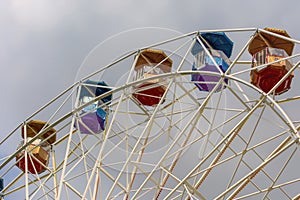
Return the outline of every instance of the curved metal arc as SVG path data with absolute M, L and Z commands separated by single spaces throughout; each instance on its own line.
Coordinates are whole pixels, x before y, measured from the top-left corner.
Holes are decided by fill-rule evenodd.
M 127 87 L 130 87 L 130 84 L 126 85 L 124 85 L 124 87 L 122 86 L 120 87 L 123 87 L 123 89 Z M 290 126 L 294 126 L 291 121 L 287 123 L 291 124 L 290 125 Z M 289 119 L 289 118 L 286 114 L 284 117 Z M 282 111 L 281 109 L 279 114 L 283 112 L 284 113 L 283 109 Z M 73 113 L 76 112 L 75 109 L 72 111 L 70 112 L 73 112 Z M 179 73 L 181 72 L 175 73 L 179 75 L 180 74 L 181 76 L 181 73 Z M 5 165 L 1 165 L 0 168 L 1 170 L 1 166 L 2 167 Z M 273 98 L 270 98 L 270 102 L 272 99 Z M 260 90 L 259 92 L 263 94 Z M 68 113 L 64 116 L 62 117 L 65 117 Z M 64 120 L 68 118 L 67 116 Z M 69 118 L 72 114 L 72 113 L 71 114 L 70 116 L 69 114 Z M 188 74 L 192 74 L 194 73 L 190 73 Z M 256 87 L 255 89 L 258 91 Z M 293 131 L 295 132 L 295 128 Z M 169 75 L 171 76 L 170 73 Z M 100 100 L 100 97 L 99 98 Z M 275 103 L 276 105 L 276 102 Z M 280 106 L 279 107 L 280 109 Z
M 0 170 L 19 153 L 24 149 L 31 143 L 40 136 L 73 115 L 73 114 L 77 112 L 81 109 L 91 104 L 95 101 L 99 101 L 102 98 L 123 90 L 126 88 L 131 87 L 138 84 L 143 82 L 144 81 L 148 81 L 153 80 L 159 78 L 174 77 L 178 76 L 196 74 L 200 72 L 189 70 L 191 71 L 186 71 L 172 72 L 158 75 L 153 77 L 149 77 L 145 79 L 141 80 L 134 81 L 116 88 L 114 88 L 108 92 L 98 96 L 94 100 L 87 103 L 79 107 L 75 108 L 71 111 L 63 116 L 59 119 L 51 124 L 45 129 L 38 134 L 36 135 L 26 144 L 9 157 L 0 166 Z M 261 90 L 253 85 L 239 78 L 229 75 L 224 74 L 225 78 L 231 79 L 241 83 L 248 86 L 249 87 L 267 97 L 267 99 L 274 103 L 274 104 L 277 108 L 281 107 L 275 102 L 273 98 L 272 98 L 266 94 Z M 280 109 L 280 111 L 285 117 L 288 122 L 287 124 L 293 131 L 297 132 L 296 129 L 284 110 Z M 217 76 L 221 77 L 221 75 L 217 73 L 213 72 L 209 72 L 207 71 L 202 73 L 204 73 L 204 74 Z

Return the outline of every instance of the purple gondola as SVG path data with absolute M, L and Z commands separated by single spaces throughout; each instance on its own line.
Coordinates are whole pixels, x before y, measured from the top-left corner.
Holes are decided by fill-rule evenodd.
M 209 92 L 213 90 L 217 83 L 220 81 L 221 77 L 220 71 L 226 72 L 230 64 L 228 57 L 232 56 L 231 55 L 233 46 L 233 42 L 222 32 L 214 32 L 210 33 L 201 33 L 199 37 L 199 41 L 200 39 L 207 50 L 206 52 L 203 47 L 198 40 L 196 42 L 193 47 L 191 52 L 195 58 L 192 69 L 194 71 L 200 71 L 196 74 L 192 74 L 192 80 L 199 89 L 201 91 L 205 91 Z M 224 78 L 223 83 L 218 86 L 215 91 L 217 92 L 219 91 L 228 84 L 228 79 Z M 207 72 L 211 72 L 216 73 L 215 75 L 206 73 Z
M 107 114 L 107 110 L 105 107 L 110 104 L 112 98 L 111 94 L 104 97 L 97 101 L 93 99 L 111 90 L 103 80 L 99 82 L 95 81 L 88 80 L 83 83 L 80 91 L 79 100 L 79 106 L 92 102 L 86 106 L 80 111 L 79 116 L 74 126 L 79 128 L 80 133 L 87 134 L 96 134 L 102 132 L 105 128 L 106 118 Z

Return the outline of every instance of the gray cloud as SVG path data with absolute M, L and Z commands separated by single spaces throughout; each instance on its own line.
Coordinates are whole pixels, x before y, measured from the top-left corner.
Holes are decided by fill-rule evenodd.
M 196 0 L 178 1 L 164 0 L 141 1 L 127 0 L 73 1 L 28 0 L 26 1 L 12 0 L 0 2 L 0 68 L 1 72 L 0 87 L 2 94 L 0 100 L 1 106 L 0 119 L 1 123 L 0 130 L 0 139 L 32 113 L 60 92 L 73 83 L 78 69 L 85 57 L 96 45 L 110 36 L 125 30 L 138 27 L 150 26 L 170 28 L 184 33 L 201 29 L 212 29 L 246 27 L 259 27 L 263 28 L 267 26 L 286 29 L 293 37 L 298 38 L 300 30 L 298 23 L 298 9 L 300 2 L 295 0 L 280 4 L 271 0 L 263 1 L 259 0 L 249 1 L 210 1 Z
M 299 30 L 297 23 L 297 8 L 300 3 L 296 1 L 289 1 L 288 9 L 282 10 L 282 4 L 276 4 L 272 1 L 220 1 L 197 1 L 193 0 L 183 1 L 124 1 L 120 0 L 106 1 L 91 1 L 87 2 L 79 1 L 38 1 L 34 0 L 22 1 L 14 0 L 12 1 L 1 1 L 0 10 L 0 66 L 1 72 L 0 89 L 5 92 L 5 98 L 1 98 L 2 111 L 0 115 L 0 120 L 6 125 L 0 127 L 1 133 L 7 133 L 17 124 L 73 82 L 75 78 L 76 72 L 85 57 L 95 46 L 108 37 L 119 32 L 132 28 L 147 26 L 154 26 L 174 29 L 184 33 L 200 29 L 210 29 L 244 27 L 262 27 L 269 26 L 287 29 L 292 36 L 297 38 Z

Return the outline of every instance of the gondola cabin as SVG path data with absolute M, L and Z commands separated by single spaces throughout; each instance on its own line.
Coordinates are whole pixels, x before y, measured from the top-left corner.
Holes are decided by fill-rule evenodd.
M 38 137 L 20 152 L 16 156 L 16 164 L 22 171 L 26 172 L 26 166 L 29 173 L 35 174 L 39 174 L 45 171 L 49 161 L 50 152 L 51 146 L 56 140 L 56 130 L 53 128 L 48 129 L 48 124 L 46 122 L 38 120 L 32 120 L 26 124 L 22 128 L 22 136 L 24 140 L 21 142 L 18 148 L 19 149 L 25 144 L 30 141 L 38 134 L 42 131 L 47 128 L 46 132 Z M 25 159 L 25 151 L 28 153 Z M 27 163 L 25 162 L 27 158 Z
M 195 55 L 195 60 L 192 69 L 194 71 L 199 71 L 200 73 L 196 74 L 192 74 L 191 80 L 192 78 L 192 80 L 199 89 L 201 91 L 207 91 L 209 92 L 213 90 L 213 89 L 220 80 L 221 78 L 219 68 L 222 72 L 226 72 L 230 64 L 229 60 L 223 52 L 219 50 L 215 50 L 211 49 L 213 50 L 209 50 L 210 56 L 203 51 L 201 51 Z M 219 91 L 225 86 L 221 83 L 215 91 Z M 205 73 L 205 72 L 210 72 L 219 73 L 215 75 L 210 75 Z M 223 79 L 226 84 L 228 83 L 228 79 Z M 202 70 L 204 73 L 201 73 Z M 216 62 L 217 66 L 215 64 Z
M 133 97 L 141 104 L 147 106 L 154 106 L 158 104 L 163 96 L 166 90 L 167 84 L 168 84 L 167 79 L 163 78 L 159 78 L 153 79 L 152 77 L 156 76 L 160 74 L 167 73 L 171 72 L 172 66 L 172 60 L 161 50 L 145 49 L 138 54 L 136 60 L 136 65 L 134 66 L 135 74 L 135 80 L 139 80 L 146 79 L 146 80 L 134 86 L 134 90 Z
M 104 81 L 97 81 L 87 80 L 81 85 L 80 89 L 79 100 L 79 104 L 78 106 L 83 108 L 79 111 L 79 115 L 75 123 L 75 127 L 79 128 L 80 133 L 85 134 L 96 134 L 101 132 L 105 129 L 105 125 L 107 112 L 107 107 L 110 103 L 112 98 L 111 94 L 104 97 L 99 100 L 95 101 L 94 99 L 99 96 L 111 90 Z
M 288 59 L 284 60 L 283 59 L 289 56 L 287 54 L 283 49 L 274 48 L 270 47 L 266 47 L 266 48 L 260 51 L 253 55 L 252 67 L 255 67 L 263 65 L 263 67 L 259 67 L 256 69 L 251 71 L 250 79 L 252 84 L 253 84 L 265 92 L 268 93 L 283 77 L 292 67 L 291 60 Z M 292 72 L 275 90 L 275 95 L 281 94 L 281 93 L 285 92 L 290 89 L 292 80 L 294 75 Z
M 50 145 L 46 144 L 41 144 L 41 140 L 37 139 L 28 146 L 26 148 L 27 153 L 28 151 L 27 162 L 27 171 L 33 174 L 39 174 L 45 171 L 49 161 L 50 149 Z M 17 162 L 17 166 L 23 171 L 25 172 L 26 168 L 25 151 L 21 151 L 16 157 Z M 19 146 L 19 148 L 23 146 L 25 141 L 26 142 L 27 142 L 31 140 L 33 138 L 28 137 L 27 140 L 22 141 Z
M 259 30 L 255 35 L 253 39 L 250 43 L 248 47 L 248 51 L 252 56 L 252 68 L 250 75 L 250 82 L 257 87 L 261 89 L 264 93 L 269 93 L 272 88 L 285 76 L 292 67 L 292 63 L 291 59 L 283 59 L 292 55 L 294 44 L 293 42 L 289 40 L 290 37 L 286 31 L 281 29 L 269 28 L 264 28 L 263 30 Z M 275 95 L 279 95 L 287 91 L 291 88 L 291 84 L 294 74 L 292 73 L 271 93 Z
M 217 92 L 226 87 L 228 83 L 228 78 L 221 78 L 222 74 L 228 70 L 230 63 L 229 57 L 231 56 L 233 48 L 233 43 L 227 35 L 223 32 L 204 32 L 195 38 L 195 42 L 191 50 L 191 52 L 194 57 L 194 62 L 192 68 L 193 71 L 199 71 L 199 73 L 195 73 L 191 75 L 191 79 L 200 91 L 205 91 L 209 92 L 213 90 L 218 83 L 218 87 L 213 91 Z

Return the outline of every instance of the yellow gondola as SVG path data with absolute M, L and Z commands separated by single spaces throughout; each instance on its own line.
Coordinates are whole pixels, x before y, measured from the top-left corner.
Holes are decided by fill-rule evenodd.
M 27 169 L 29 173 L 35 174 L 35 173 L 39 174 L 46 170 L 46 166 L 48 165 L 51 145 L 56 141 L 56 131 L 53 127 L 39 137 L 32 142 L 32 143 L 25 148 L 28 153 L 27 160 Z M 34 137 L 43 129 L 47 128 L 48 124 L 46 122 L 38 120 L 32 120 L 22 127 L 22 137 L 26 142 L 30 141 Z M 26 168 L 25 149 L 16 155 L 16 164 L 22 171 L 26 172 Z M 18 148 L 19 148 L 25 143 L 22 140 Z

